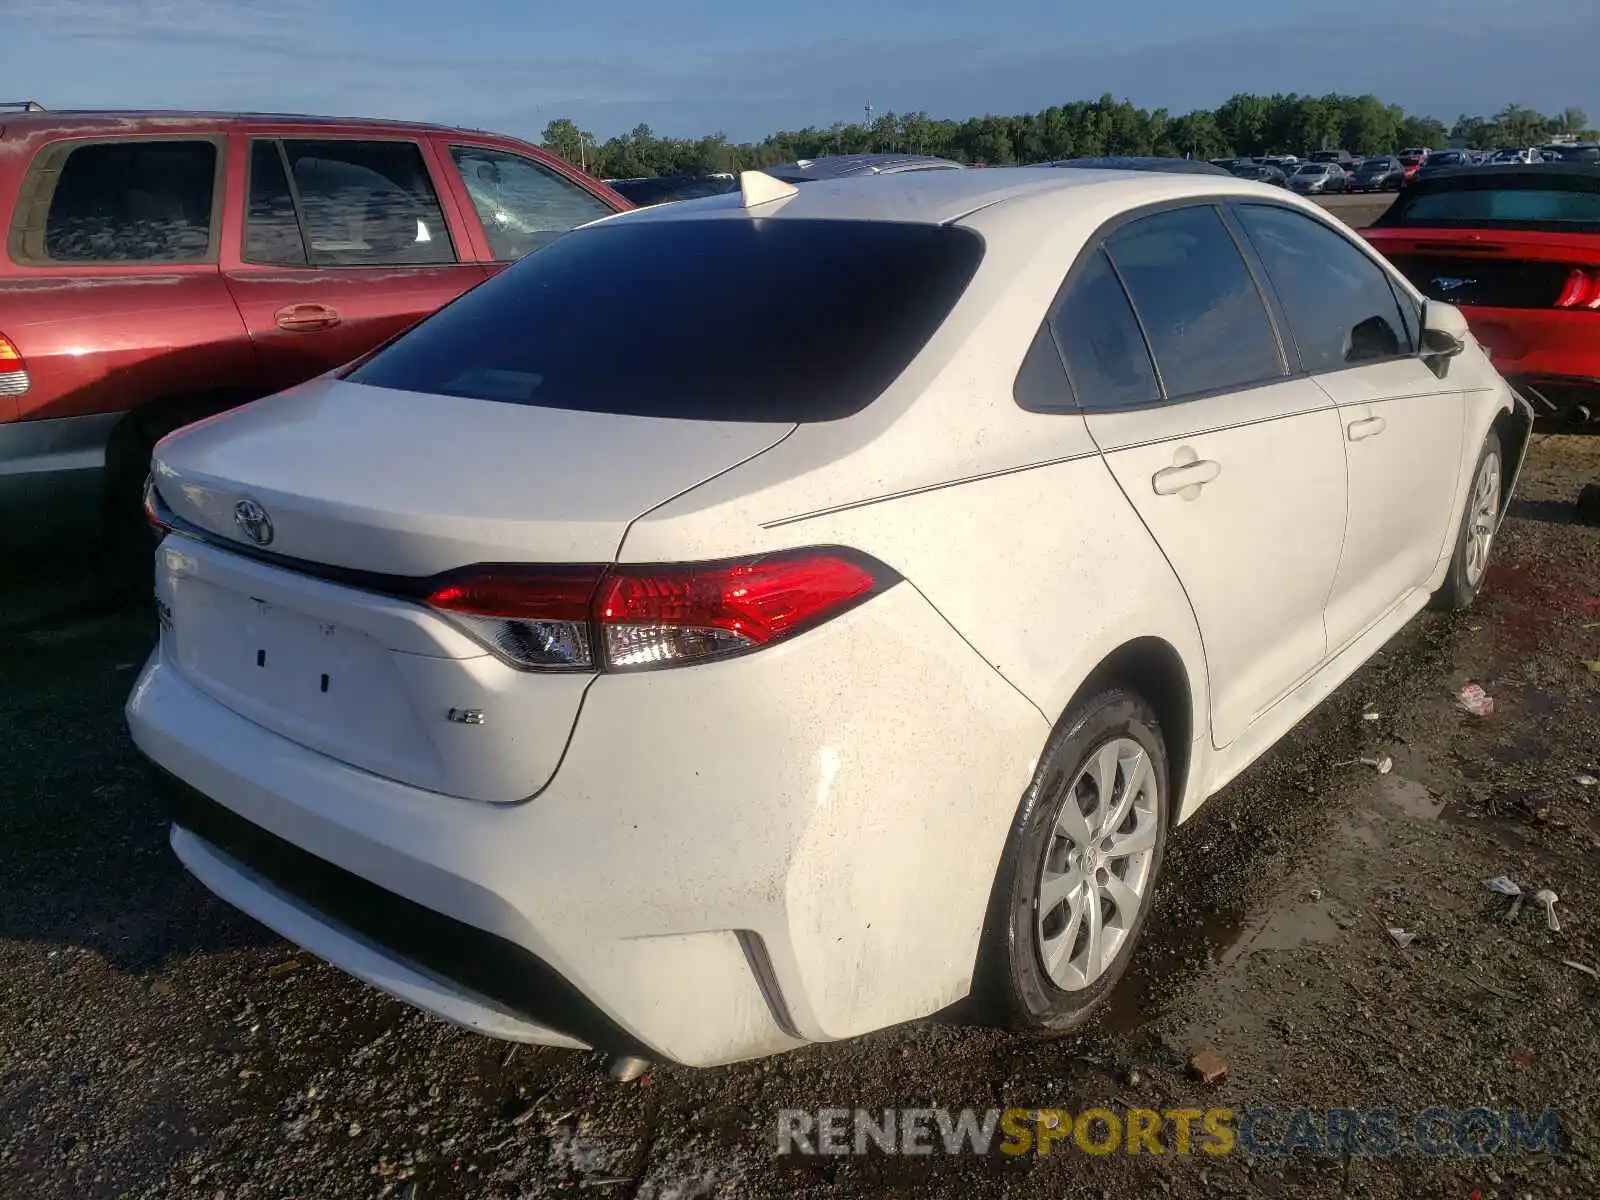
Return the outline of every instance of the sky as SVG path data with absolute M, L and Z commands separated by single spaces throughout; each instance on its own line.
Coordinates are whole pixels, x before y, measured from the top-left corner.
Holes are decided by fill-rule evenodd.
M 290 111 L 442 121 L 536 138 L 549 119 L 568 116 L 603 138 L 645 123 L 661 135 L 696 136 L 719 131 L 740 142 L 778 130 L 862 119 L 865 108 L 949 117 L 1026 112 L 1107 92 L 1145 108 L 1213 108 L 1235 92 L 1367 93 L 1450 123 L 1460 112 L 1488 115 L 1512 101 L 1550 112 L 1576 105 L 1600 123 L 1600 0 L 1052 0 L 448 0 L 0 0 L 0 100 L 34 99 L 48 107 L 163 107 Z

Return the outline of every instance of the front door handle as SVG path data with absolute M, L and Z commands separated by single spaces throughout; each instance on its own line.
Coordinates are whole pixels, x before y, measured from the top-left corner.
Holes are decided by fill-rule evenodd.
M 287 331 L 306 332 L 327 329 L 339 325 L 341 318 L 337 310 L 319 303 L 296 303 L 279 308 L 274 315 L 277 326 Z
M 1351 422 L 1347 427 L 1348 439 L 1353 442 L 1376 436 L 1382 433 L 1386 428 L 1386 420 L 1378 415 Z
M 1176 452 L 1174 465 L 1156 472 L 1152 478 L 1152 484 L 1156 495 L 1177 495 L 1186 500 L 1192 500 L 1198 497 L 1203 486 L 1215 480 L 1221 473 L 1220 464 L 1214 461 L 1199 459 L 1192 449 L 1185 447 Z

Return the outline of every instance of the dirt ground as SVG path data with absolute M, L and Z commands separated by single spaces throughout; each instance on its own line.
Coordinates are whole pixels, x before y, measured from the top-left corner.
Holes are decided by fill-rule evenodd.
M 1600 594 L 1600 530 L 1571 524 L 1570 502 L 1583 482 L 1600 479 L 1600 438 L 1539 437 L 1479 606 L 1459 617 L 1424 614 L 1299 728 L 1174 835 L 1158 905 L 1132 971 L 1101 1020 L 1081 1035 L 1039 1042 L 932 1020 L 763 1062 L 703 1072 L 661 1067 L 635 1085 L 610 1084 L 596 1055 L 497 1044 L 423 1017 L 304 955 L 210 896 L 177 865 L 119 711 L 154 631 L 146 610 L 109 592 L 91 563 L 7 563 L 0 596 L 0 1196 L 43 1200 L 106 1197 L 288 1198 L 919 1196 L 1596 1196 L 1600 983 L 1561 960 L 1600 967 L 1600 788 L 1575 782 L 1600 771 Z M 821 1158 L 774 1154 L 779 1109 L 887 1106 L 1105 1108 L 1393 1107 L 1410 1115 L 1432 1105 L 1561 1111 L 1565 1152 L 1475 1159 L 1106 1155 Z M 1500 874 L 1560 893 L 1558 934 L 1531 903 L 1514 923 L 1483 881 Z M 1227 1061 L 1226 1078 L 1203 1086 L 1185 1068 L 1201 1048 Z M 1496 701 L 1487 718 L 1456 709 L 1457 688 L 1478 681 Z M 1395 764 L 1386 776 L 1351 759 L 1385 757 Z M 1384 931 L 1390 925 L 1416 935 L 1405 950 Z

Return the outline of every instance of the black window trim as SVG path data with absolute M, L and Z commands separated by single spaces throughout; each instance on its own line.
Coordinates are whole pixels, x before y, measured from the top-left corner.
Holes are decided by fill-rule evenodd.
M 1296 373 L 1288 355 L 1281 314 L 1274 297 L 1263 291 L 1258 265 L 1253 258 L 1253 249 L 1239 244 L 1239 236 L 1225 209 L 1231 197 L 1225 195 L 1198 195 L 1156 202 L 1127 210 L 1109 219 L 1096 229 L 1084 243 L 1047 309 L 1043 320 L 1052 327 L 1071 287 L 1083 274 L 1095 253 L 1105 250 L 1105 242 L 1121 228 L 1143 218 L 1191 208 L 1212 208 L 1218 215 L 1245 264 L 1263 306 L 1285 374 L 1253 382 L 1170 396 L 1149 341 L 1143 320 L 1109 251 L 1105 254 L 1134 315 L 1162 395 L 1158 399 L 1140 404 L 1097 404 L 1084 401 L 1083 394 L 1063 354 L 1063 364 L 1078 405 L 1073 411 L 1085 414 L 1137 412 L 1273 386 L 1304 376 Z
M 591 198 L 603 208 L 604 214 L 593 219 L 599 220 L 619 212 L 602 197 L 576 179 L 564 173 L 554 166 L 527 154 L 488 144 L 457 140 L 451 137 L 443 137 L 441 142 L 447 167 L 454 175 L 453 182 L 459 181 L 467 197 L 468 207 L 483 233 L 484 248 L 492 255 L 493 250 L 483 218 L 477 211 L 454 153 L 457 149 L 487 151 L 503 154 L 532 164 Z M 491 257 L 482 260 L 488 264 L 513 263 L 520 260 Z
M 246 132 L 244 195 L 239 250 L 240 262 L 246 267 L 283 270 L 337 271 L 400 270 L 431 270 L 476 265 L 476 260 L 463 258 L 436 178 L 431 159 L 422 137 L 389 135 L 357 136 L 316 133 Z M 287 153 L 285 141 L 341 143 L 403 143 L 415 146 L 419 152 L 427 181 L 440 214 L 453 257 L 451 262 L 404 264 L 320 264 L 313 261 L 301 195 Z M 255 143 L 266 141 L 276 146 L 292 201 L 306 259 L 305 264 L 292 264 L 259 262 L 248 257 L 249 213 Z
M 1277 202 L 1270 198 L 1252 199 L 1234 199 L 1225 206 L 1230 224 L 1237 227 L 1236 238 L 1241 238 L 1248 247 L 1253 264 L 1259 264 L 1259 254 L 1247 229 L 1237 215 L 1240 209 L 1251 207 L 1272 209 L 1296 214 L 1319 225 L 1341 239 L 1376 268 L 1388 284 L 1404 327 L 1404 313 L 1399 311 L 1406 302 L 1413 302 L 1418 310 L 1418 327 L 1420 331 L 1425 301 L 1412 301 L 1408 283 L 1403 289 L 1396 284 L 1397 275 L 1369 244 L 1316 215 L 1298 207 Z M 1262 265 L 1258 282 L 1270 295 L 1275 317 L 1282 325 L 1285 351 L 1292 345 L 1294 352 L 1291 378 L 1313 378 L 1371 366 L 1422 358 L 1420 342 L 1408 352 L 1366 359 L 1327 370 L 1311 371 L 1306 368 L 1290 322 L 1268 274 Z M 1404 328 L 1409 338 L 1411 330 Z
M 43 268 L 100 268 L 112 271 L 125 268 L 191 269 L 218 266 L 220 260 L 221 228 L 225 211 L 228 140 L 227 132 L 198 132 L 148 133 L 107 136 L 103 134 L 66 135 L 49 139 L 35 151 L 19 183 L 19 195 L 7 234 L 7 253 L 12 262 L 20 266 Z M 60 165 L 80 149 L 97 145 L 120 145 L 135 142 L 176 143 L 209 143 L 215 151 L 207 250 L 203 257 L 187 259 L 57 259 L 27 254 L 21 245 L 27 223 L 23 218 L 41 209 L 45 222 L 60 178 L 60 166 L 56 168 L 56 178 L 47 192 L 23 201 L 21 197 L 44 156 L 70 142 L 72 147 L 63 154 Z

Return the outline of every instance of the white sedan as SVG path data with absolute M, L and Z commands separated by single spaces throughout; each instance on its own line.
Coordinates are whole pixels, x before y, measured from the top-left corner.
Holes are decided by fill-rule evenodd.
M 166 534 L 156 556 L 161 638 L 126 707 L 134 739 L 166 780 L 175 853 L 208 888 L 302 946 L 420 1008 L 494 1036 L 707 1066 L 861 1034 L 972 999 L 993 1021 L 1059 1031 L 1084 1021 L 1124 973 L 1151 904 L 1169 831 L 1269 747 L 1431 601 L 1456 609 L 1474 600 L 1521 458 L 1530 418 L 1451 307 L 1425 299 L 1345 227 L 1282 189 L 1213 176 L 1020 169 L 940 172 L 795 187 L 751 173 L 736 194 L 626 213 L 561 237 L 351 368 L 170 436 L 159 445 L 146 507 Z

